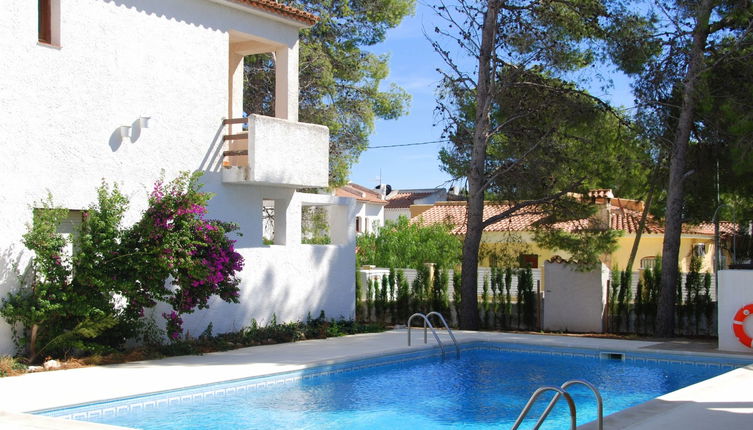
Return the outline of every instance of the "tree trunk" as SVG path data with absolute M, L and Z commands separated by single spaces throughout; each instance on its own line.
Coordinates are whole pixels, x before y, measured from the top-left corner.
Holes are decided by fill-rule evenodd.
M 477 287 L 478 275 L 478 255 L 483 226 L 484 190 L 486 149 L 490 130 L 490 116 L 493 93 L 493 58 L 497 26 L 497 19 L 500 5 L 498 0 L 488 0 L 482 31 L 482 38 L 479 53 L 479 60 L 476 100 L 477 107 L 473 137 L 470 167 L 468 174 L 468 194 L 466 224 L 466 235 L 463 247 L 463 260 L 462 267 L 460 328 L 466 330 L 478 330 L 479 324 Z
M 29 359 L 30 363 L 34 363 L 37 357 L 38 352 L 37 351 L 37 343 L 39 328 L 39 324 L 32 324 L 30 331 L 29 348 Z
M 693 121 L 695 90 L 697 79 L 703 65 L 703 57 L 709 30 L 708 26 L 712 7 L 712 0 L 703 0 L 698 6 L 696 13 L 696 22 L 693 32 L 693 43 L 683 88 L 681 108 L 670 157 L 670 164 L 666 218 L 662 258 L 662 273 L 661 288 L 658 306 L 656 335 L 667 337 L 674 335 L 674 315 L 675 293 L 678 276 L 679 249 L 682 226 L 683 185 L 685 174 L 686 154 Z

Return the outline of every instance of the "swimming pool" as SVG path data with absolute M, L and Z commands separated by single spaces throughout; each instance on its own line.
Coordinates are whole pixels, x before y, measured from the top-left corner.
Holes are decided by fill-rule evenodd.
M 685 356 L 626 353 L 623 360 L 606 359 L 613 356 L 596 350 L 555 348 L 513 344 L 473 343 L 464 345 L 460 359 L 450 358 L 443 360 L 434 351 L 405 354 L 311 369 L 261 378 L 256 378 L 116 401 L 42 412 L 41 414 L 146 429 L 242 429 L 290 428 L 331 429 L 406 429 L 455 428 L 474 429 L 509 428 L 532 392 L 541 385 L 559 385 L 569 379 L 587 379 L 600 389 L 605 403 L 605 414 L 612 413 L 746 364 L 745 360 L 713 358 L 695 359 Z M 595 419 L 595 403 L 590 392 L 573 386 L 572 391 L 578 407 L 578 424 Z M 563 428 L 568 413 L 562 403 L 553 413 L 544 428 Z

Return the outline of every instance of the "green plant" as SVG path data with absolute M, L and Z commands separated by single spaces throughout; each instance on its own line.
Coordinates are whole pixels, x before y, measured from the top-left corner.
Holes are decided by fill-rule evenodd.
M 618 296 L 618 313 L 623 322 L 625 327 L 625 331 L 629 331 L 630 321 L 630 317 L 629 306 L 632 299 L 632 293 L 631 289 L 632 275 L 629 271 L 624 270 L 620 272 L 620 286 Z
M 621 280 L 619 267 L 616 265 L 612 267 L 610 274 L 609 305 L 610 325 L 611 331 L 618 332 L 619 324 L 619 296 L 620 282 Z
M 455 310 L 455 315 L 459 316 L 461 307 L 462 299 L 462 291 L 460 287 L 461 285 L 461 271 L 456 269 L 453 273 L 452 281 L 453 285 L 453 302 Z
M 68 211 L 54 206 L 51 195 L 41 203 L 42 208 L 33 210 L 33 221 L 22 238 L 22 243 L 35 254 L 31 259 L 27 279 L 21 278 L 21 284 L 18 290 L 9 292 L 0 306 L 0 315 L 12 326 L 14 342 L 21 348 L 28 348 L 29 361 L 33 362 L 41 352 L 40 345 L 48 344 L 63 333 L 66 319 L 78 319 L 86 316 L 87 310 L 79 296 L 75 295 L 70 281 L 71 275 L 71 262 L 64 250 L 69 241 L 57 231 L 58 225 L 67 217 Z
M 357 237 L 357 255 L 358 265 L 371 264 L 380 267 L 408 267 L 417 268 L 428 262 L 434 263 L 439 267 L 452 267 L 460 261 L 461 249 L 461 243 L 457 236 L 451 233 L 452 226 L 444 224 L 437 224 L 425 225 L 418 222 L 411 222 L 405 217 L 401 217 L 395 222 L 387 221 L 378 233 L 366 233 Z
M 504 279 L 505 297 L 505 313 L 508 319 L 506 326 L 510 328 L 511 324 L 510 320 L 512 317 L 512 301 L 511 297 L 512 275 L 513 273 L 512 268 L 509 267 L 505 269 Z
M 524 326 L 525 325 L 529 330 L 535 329 L 536 294 L 533 289 L 533 276 L 530 268 L 520 269 L 518 273 L 518 316 L 519 320 L 518 324 L 520 325 L 522 316 Z
M 374 295 L 376 287 L 376 278 L 371 279 L 367 281 L 366 309 L 365 321 L 370 321 L 372 316 L 374 301 Z
M 397 293 L 397 304 L 399 319 L 400 322 L 405 322 L 409 316 L 411 300 L 411 291 L 407 280 L 404 271 L 400 269 L 396 271 L 396 281 L 398 290 Z
M 22 278 L 20 288 L 7 296 L 0 307 L 0 314 L 14 327 L 18 346 L 28 348 L 30 361 L 35 361 L 42 351 L 62 353 L 74 349 L 85 351 L 101 351 L 122 345 L 127 338 L 138 336 L 144 309 L 155 306 L 159 300 L 172 305 L 173 312 L 162 314 L 167 321 L 168 336 L 176 341 L 182 331 L 180 315 L 208 307 L 209 298 L 215 295 L 228 302 L 238 302 L 237 273 L 243 267 L 243 259 L 234 249 L 234 242 L 226 235 L 237 229 L 235 225 L 205 218 L 207 202 L 212 195 L 200 191 L 199 174 L 183 173 L 169 183 L 157 182 L 149 196 L 147 209 L 133 226 L 124 229 L 121 222 L 129 201 L 117 188 L 103 183 L 97 190 L 97 201 L 83 213 L 81 225 L 71 244 L 76 251 L 71 257 L 64 252 L 70 241 L 56 231 L 58 226 L 68 215 L 68 210 L 54 207 L 51 197 L 34 214 L 34 219 L 22 241 L 27 248 L 34 252 L 28 277 Z M 165 281 L 169 279 L 173 288 L 166 288 Z
M 394 323 L 397 318 L 397 284 L 395 268 L 391 267 L 389 270 L 388 282 L 389 286 L 389 292 L 388 297 L 390 317 L 393 323 Z
M 356 314 L 355 316 L 356 320 L 363 320 L 363 312 L 362 308 L 363 298 L 363 285 L 362 278 L 357 270 L 355 273 L 355 310 Z
M 497 267 L 492 267 L 491 270 L 490 284 L 492 293 L 491 302 L 491 311 L 494 322 L 494 326 L 498 324 L 499 299 L 498 290 L 500 290 L 499 275 Z
M 483 316 L 482 320 L 484 328 L 489 328 L 489 276 L 485 275 L 483 279 L 482 289 L 481 306 L 481 312 Z

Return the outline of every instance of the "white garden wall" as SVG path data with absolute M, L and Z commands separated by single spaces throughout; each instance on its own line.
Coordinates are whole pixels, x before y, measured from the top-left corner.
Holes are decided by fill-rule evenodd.
M 753 303 L 753 270 L 722 270 L 718 272 L 719 281 L 718 300 L 718 346 L 720 350 L 753 353 L 753 349 L 743 345 L 733 333 L 733 321 L 739 309 Z M 746 334 L 753 339 L 753 315 L 743 320 L 743 326 Z
M 609 268 L 602 264 L 600 269 L 588 272 L 577 272 L 574 266 L 562 263 L 552 263 L 546 262 L 544 268 L 546 283 L 542 324 L 544 330 L 551 331 L 590 332 L 603 333 L 603 321 L 607 295 L 607 284 L 610 274 Z
M 30 257 L 19 241 L 27 223 L 31 222 L 32 206 L 51 193 L 57 206 L 82 210 L 94 201 L 96 187 L 104 180 L 116 184 L 132 200 L 126 222 L 133 222 L 145 207 L 147 193 L 162 174 L 169 181 L 180 171 L 203 171 L 207 190 L 217 195 L 210 203 L 209 217 L 238 222 L 243 234 L 236 245 L 247 259 L 241 286 L 241 305 L 222 305 L 186 319 L 191 332 L 201 331 L 212 318 L 216 332 L 246 324 L 250 318 L 265 319 L 276 313 L 279 320 L 296 319 L 323 309 L 328 315 L 350 317 L 353 312 L 354 264 L 353 202 L 345 199 L 300 195 L 294 189 L 260 184 L 231 185 L 222 183 L 222 119 L 236 113 L 240 91 L 231 69 L 230 42 L 247 40 L 297 52 L 298 23 L 269 19 L 269 13 L 253 13 L 229 0 L 61 0 L 60 48 L 37 43 L 37 1 L 0 0 L 0 49 L 3 59 L 0 80 L 0 185 L 0 298 L 17 285 L 17 272 L 25 268 Z M 330 206 L 338 245 L 300 246 L 300 205 L 305 199 Z M 264 198 L 275 199 L 280 246 L 262 247 L 261 205 Z M 308 168 L 321 178 L 322 160 L 299 160 L 302 179 L 309 177 Z M 13 352 L 9 327 L 0 320 L 0 354 Z M 120 126 L 131 126 L 129 137 L 121 138 Z M 141 117 L 151 117 L 147 128 L 139 126 Z

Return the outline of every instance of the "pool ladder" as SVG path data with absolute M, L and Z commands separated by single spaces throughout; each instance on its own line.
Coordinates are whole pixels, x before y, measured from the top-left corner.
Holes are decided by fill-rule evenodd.
M 408 336 L 408 346 L 411 346 L 411 322 L 414 317 L 421 317 L 424 322 L 424 343 L 428 343 L 427 328 L 430 329 L 437 342 L 439 345 L 442 352 L 443 359 L 445 355 L 445 349 L 443 344 L 436 332 L 435 328 L 431 323 L 429 319 L 432 315 L 436 315 L 441 321 L 453 341 L 456 351 L 457 358 L 460 356 L 460 352 L 459 347 L 452 331 L 444 318 L 439 312 L 433 311 L 425 315 L 422 313 L 415 313 L 411 315 L 407 322 Z
M 577 384 L 583 385 L 590 389 L 596 397 L 598 418 L 597 419 L 597 430 L 603 430 L 603 404 L 601 396 L 597 388 L 588 382 L 583 380 L 571 380 L 566 382 L 559 387 L 551 386 L 543 386 L 539 388 L 534 392 L 513 426 L 511 430 L 516 430 L 522 422 L 539 396 L 547 391 L 554 391 L 556 393 L 547 406 L 535 425 L 534 430 L 539 429 L 548 416 L 558 400 L 563 396 L 567 402 L 570 412 L 571 430 L 576 430 L 576 409 L 575 404 L 570 394 L 566 391 L 568 387 Z

